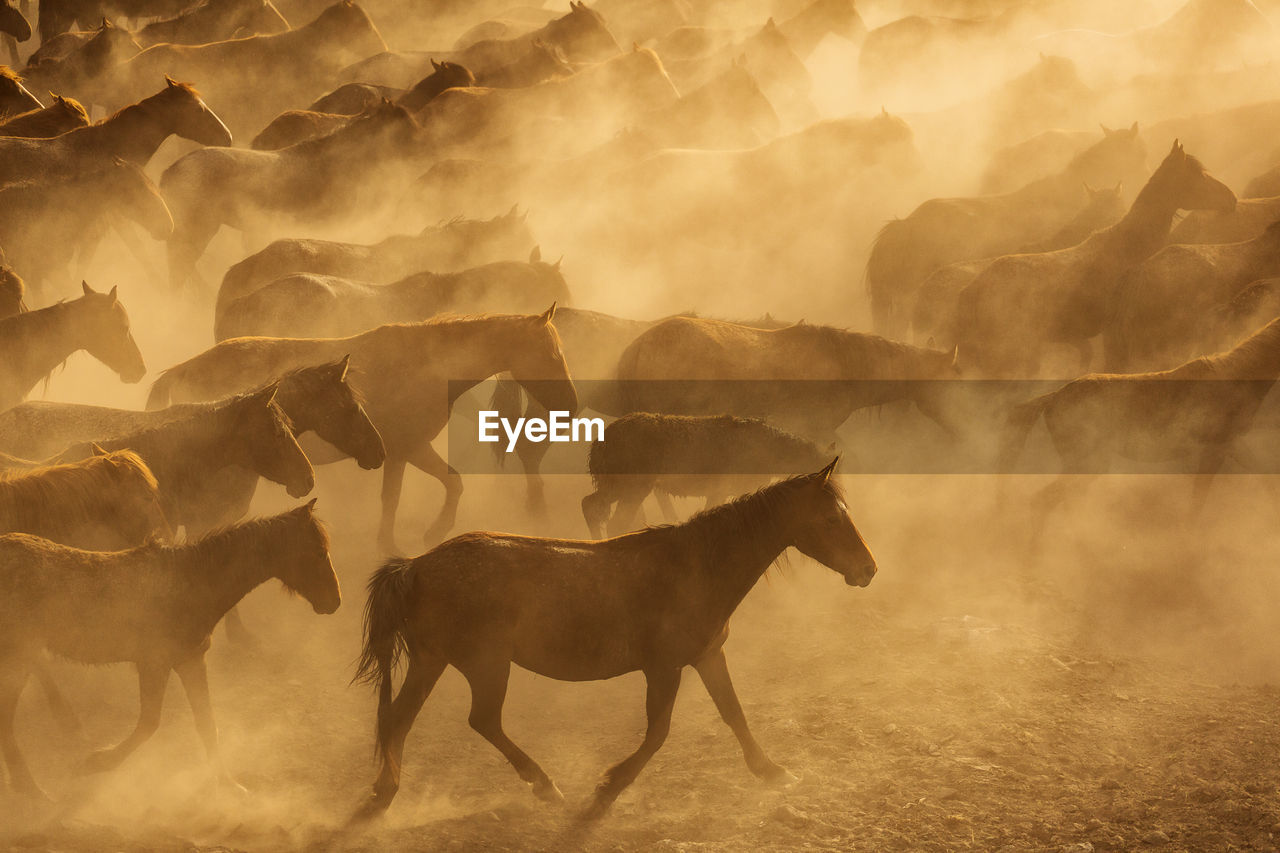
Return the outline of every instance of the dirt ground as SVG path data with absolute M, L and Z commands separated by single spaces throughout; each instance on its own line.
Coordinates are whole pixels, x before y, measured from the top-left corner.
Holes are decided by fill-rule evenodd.
M 749 721 L 766 751 L 799 778 L 789 789 L 770 789 L 747 773 L 737 745 L 692 671 L 687 672 L 667 743 L 606 819 L 587 827 L 575 820 L 603 769 L 638 745 L 644 723 L 642 678 L 568 685 L 514 670 L 506 708 L 506 730 L 556 779 L 569 801 L 561 810 L 536 801 L 494 749 L 468 728 L 466 683 L 452 670 L 440 681 L 409 739 L 401 793 L 384 819 L 356 831 L 344 825 L 372 782 L 373 695 L 348 683 L 358 649 L 362 582 L 375 563 L 370 546 L 377 480 L 339 466 L 322 477 L 319 508 L 328 508 L 345 599 L 338 614 L 324 619 L 273 585 L 255 592 L 245 606 L 261 645 L 245 651 L 216 636 L 210 674 L 228 762 L 248 794 L 211 787 L 185 701 L 173 682 L 160 732 L 115 774 L 79 777 L 74 766 L 87 750 L 123 737 L 136 714 L 136 683 L 126 667 L 90 669 L 60 662 L 57 670 L 84 722 L 83 739 L 65 738 L 46 717 L 43 697 L 30 687 L 20 708 L 19 737 L 36 774 L 57 803 L 45 808 L 0 793 L 0 849 L 73 851 L 502 850 L 698 851 L 703 850 L 1271 850 L 1280 848 L 1280 721 L 1275 673 L 1280 660 L 1268 603 L 1275 600 L 1266 518 L 1243 530 L 1235 509 L 1259 498 L 1242 478 L 1230 486 L 1202 531 L 1177 530 L 1161 498 L 1178 492 L 1170 478 L 1091 499 L 1109 522 L 1070 512 L 1055 529 L 1045 567 L 1033 576 L 1010 567 L 1016 524 L 993 524 L 986 496 L 965 500 L 976 480 L 901 477 L 847 484 L 853 516 L 877 554 L 882 572 L 865 591 L 797 555 L 769 575 L 739 609 L 727 651 Z M 521 481 L 513 476 L 469 479 L 460 527 L 509 518 L 508 529 L 533 525 L 520 513 Z M 404 545 L 438 498 L 424 482 L 414 481 L 401 530 Z M 564 476 L 550 481 L 553 505 L 575 506 L 586 479 Z M 264 489 L 256 507 L 264 512 L 289 504 L 282 495 Z M 567 514 L 551 520 L 556 532 L 576 536 L 581 521 Z M 1176 559 L 1193 540 L 1203 563 Z

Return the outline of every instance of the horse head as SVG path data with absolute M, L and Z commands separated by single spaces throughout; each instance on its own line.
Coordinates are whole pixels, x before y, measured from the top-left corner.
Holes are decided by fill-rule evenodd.
M 511 319 L 515 326 L 516 338 L 511 344 L 511 371 L 513 378 L 549 411 L 566 411 L 572 414 L 578 411 L 578 398 L 563 352 L 559 335 L 552 322 L 557 307 L 554 302 L 549 309 L 540 315 L 517 316 Z
M 291 400 L 296 404 L 290 406 L 300 422 L 304 418 L 319 437 L 358 462 L 361 468 L 368 470 L 379 468 L 385 460 L 386 452 L 381 436 L 363 408 L 359 398 L 347 380 L 351 356 L 347 355 L 339 361 L 296 371 L 281 381 L 282 394 L 287 388 Z
M 804 554 L 842 575 L 848 585 L 866 587 L 877 572 L 876 562 L 867 545 L 851 519 L 842 493 L 832 478 L 838 456 L 819 472 L 791 479 L 782 484 L 794 507 L 791 531 L 791 544 Z
M 305 504 L 272 520 L 282 522 L 285 526 L 276 553 L 283 555 L 280 562 L 275 566 L 275 574 L 288 589 L 300 595 L 311 604 L 315 612 L 322 615 L 336 612 L 342 602 L 340 584 L 332 564 L 329 548 L 329 538 L 326 530 L 314 513 L 315 498 Z
M 83 295 L 69 304 L 75 313 L 83 335 L 83 348 L 118 374 L 122 381 L 131 384 L 139 382 L 146 373 L 145 363 L 130 330 L 130 322 L 127 312 L 118 299 L 116 286 L 107 293 L 96 292 L 86 282 L 82 282 Z
M 169 117 L 173 133 L 206 146 L 229 147 L 232 143 L 232 135 L 226 125 L 207 105 L 197 90 L 190 84 L 175 81 L 165 76 L 166 88 L 142 102 L 157 106 L 164 110 Z

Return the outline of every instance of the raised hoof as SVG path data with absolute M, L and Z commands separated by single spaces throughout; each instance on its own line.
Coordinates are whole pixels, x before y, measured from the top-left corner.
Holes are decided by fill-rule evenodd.
M 564 796 L 560 790 L 552 780 L 547 779 L 532 784 L 532 791 L 535 796 L 542 801 L 554 804 L 562 804 L 565 800 Z

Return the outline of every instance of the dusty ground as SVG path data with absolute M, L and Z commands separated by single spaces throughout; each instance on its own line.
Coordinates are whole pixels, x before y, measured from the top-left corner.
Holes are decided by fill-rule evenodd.
M 1164 524 L 1153 494 L 1175 491 L 1167 483 L 1093 501 L 1114 520 L 1088 526 L 1097 539 L 1077 536 L 1083 517 L 1068 517 L 1051 557 L 1071 569 L 1047 569 L 1028 584 L 988 553 L 1014 550 L 982 500 L 961 500 L 962 482 L 904 478 L 850 485 L 852 512 L 879 557 L 883 571 L 866 591 L 799 557 L 756 588 L 735 619 L 729 661 L 755 734 L 771 755 L 800 778 L 791 789 L 770 790 L 747 773 L 734 740 L 692 672 L 687 673 L 668 742 L 606 820 L 587 829 L 573 820 L 603 768 L 635 748 L 643 728 L 643 685 L 639 676 L 585 685 L 564 684 L 515 671 L 506 708 L 507 731 L 557 779 L 571 807 L 551 810 L 534 799 L 497 753 L 466 727 L 467 693 L 460 675 L 445 674 L 409 741 L 402 791 L 385 820 L 357 834 L 341 827 L 372 781 L 372 695 L 347 684 L 357 650 L 362 583 L 374 563 L 367 547 L 377 480 L 340 470 L 322 481 L 320 507 L 329 507 L 346 602 L 337 615 L 324 619 L 271 586 L 252 595 L 246 613 L 263 640 L 256 651 L 237 651 L 219 636 L 211 657 L 214 695 L 230 765 L 250 794 L 215 791 L 206 783 L 188 710 L 175 681 L 160 733 L 117 773 L 88 780 L 73 773 L 85 750 L 123 737 L 136 713 L 136 686 L 126 668 L 87 669 L 61 663 L 58 670 L 85 722 L 85 743 L 67 741 L 44 717 L 44 699 L 29 689 L 21 706 L 19 736 L 37 774 L 59 803 L 51 812 L 0 794 L 0 849 L 31 850 L 655 850 L 1266 850 L 1280 848 L 1280 725 L 1276 646 L 1266 602 L 1275 600 L 1265 521 L 1243 531 L 1232 513 L 1253 498 L 1237 484 L 1209 527 L 1194 534 L 1205 563 L 1197 569 L 1171 559 L 1189 534 Z M 519 528 L 519 480 L 505 477 L 469 482 L 462 525 L 508 517 Z M 585 481 L 561 476 L 551 485 L 554 499 L 573 507 Z M 416 480 L 408 519 L 421 518 L 435 493 Z M 1241 588 L 1208 571 L 1212 563 L 1231 576 L 1266 579 Z M 566 515 L 552 526 L 573 536 L 580 521 Z M 263 512 L 286 503 L 270 491 L 259 500 Z M 967 508 L 942 523 L 938 506 Z M 1139 532 L 1130 521 L 1139 510 L 1147 523 Z M 1130 545 L 1101 547 L 1111 536 Z

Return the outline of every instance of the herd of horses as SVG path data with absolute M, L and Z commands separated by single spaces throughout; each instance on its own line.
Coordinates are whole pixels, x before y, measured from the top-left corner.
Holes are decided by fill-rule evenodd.
M 1109 108 L 1100 88 L 1081 81 L 1072 54 L 1114 74 L 1112 88 L 1161 102 L 1148 76 L 1184 67 L 1232 92 L 1222 57 L 1251 57 L 1272 24 L 1249 0 L 1192 0 L 1159 24 L 1095 33 L 1122 12 L 1102 4 L 993 3 L 1003 11 L 965 19 L 906 13 L 869 29 L 851 0 L 603 0 L 559 10 L 443 0 L 410 11 L 380 0 L 39 0 L 38 12 L 1 0 L 0 23 L 15 68 L 0 67 L 0 749 L 15 793 L 44 797 L 14 735 L 19 696 L 33 675 L 59 722 L 77 724 L 47 657 L 137 666 L 141 704 L 135 732 L 84 762 L 85 772 L 113 769 L 157 730 L 168 674 L 178 673 L 217 779 L 235 785 L 220 756 L 204 659 L 219 621 L 234 642 L 251 638 L 236 609 L 247 592 L 274 577 L 326 615 L 342 600 L 317 502 L 247 521 L 260 478 L 301 500 L 315 489 L 316 467 L 347 459 L 382 474 L 378 552 L 398 556 L 397 517 L 407 467 L 440 481 L 445 496 L 417 558 L 392 557 L 369 578 L 357 679 L 375 687 L 378 777 L 357 818 L 379 815 L 397 794 L 408 731 L 444 668 L 454 666 L 471 686 L 470 725 L 502 753 L 540 799 L 564 799 L 550 776 L 503 732 L 502 711 L 511 664 L 567 682 L 645 674 L 647 727 L 641 747 L 607 772 L 586 815 L 601 817 L 665 741 L 683 667 L 694 666 L 755 775 L 782 785 L 792 779 L 751 736 L 722 650 L 734 609 L 788 547 L 863 588 L 878 569 L 836 482 L 842 433 L 857 411 L 889 410 L 883 430 L 938 429 L 958 445 L 998 423 L 989 471 L 1013 472 L 1032 428 L 1043 419 L 1064 473 L 1031 500 L 1035 530 L 1078 480 L 1133 459 L 1195 473 L 1190 512 L 1202 512 L 1215 473 L 1241 459 L 1280 371 L 1280 161 L 1237 175 L 1280 103 L 1255 98 L 1243 123 L 1222 114 L 1083 131 Z M 878 219 L 865 262 L 836 264 L 834 275 L 866 305 L 867 331 L 766 316 L 740 323 L 687 311 L 644 321 L 579 305 L 560 261 L 544 261 L 529 209 L 557 209 L 596 251 L 633 265 L 671 245 L 692 247 L 673 267 L 697 295 L 697 274 L 728 254 L 785 282 L 783 244 L 841 243 L 865 221 L 852 211 L 889 187 L 907 187 L 914 206 Z M 492 407 L 511 417 L 589 410 L 611 421 L 583 459 L 594 488 L 580 502 L 588 540 L 454 531 L 465 478 L 432 443 L 490 379 Z M 162 367 L 145 361 L 125 307 L 146 285 L 203 316 L 190 357 Z M 130 384 L 152 376 L 144 410 L 27 399 L 82 350 Z M 1006 69 L 1048 46 L 1061 50 L 974 102 L 902 116 L 871 100 L 945 86 L 977 54 Z M 964 195 L 930 197 L 930 157 L 975 149 L 989 160 Z M 104 244 L 125 249 L 143 269 L 161 247 L 168 271 L 102 290 L 89 283 Z M 835 55 L 855 56 L 858 80 L 835 83 L 876 107 L 834 117 L 813 68 Z M 524 440 L 516 445 L 535 519 L 548 511 L 541 468 L 552 447 Z M 223 228 L 241 232 L 244 249 L 214 287 L 206 278 Z M 979 413 L 952 391 L 971 378 L 1011 383 Z M 1210 167 L 1227 173 L 1270 197 L 1240 198 Z M 636 529 L 650 495 L 670 523 Z M 681 522 L 673 498 L 705 498 L 705 509 Z M 408 234 L 390 225 L 445 211 L 444 219 Z M 1016 396 L 1029 380 L 1056 385 L 1046 394 Z M 960 109 L 977 130 L 952 134 Z M 621 294 L 605 282 L 597 306 Z

